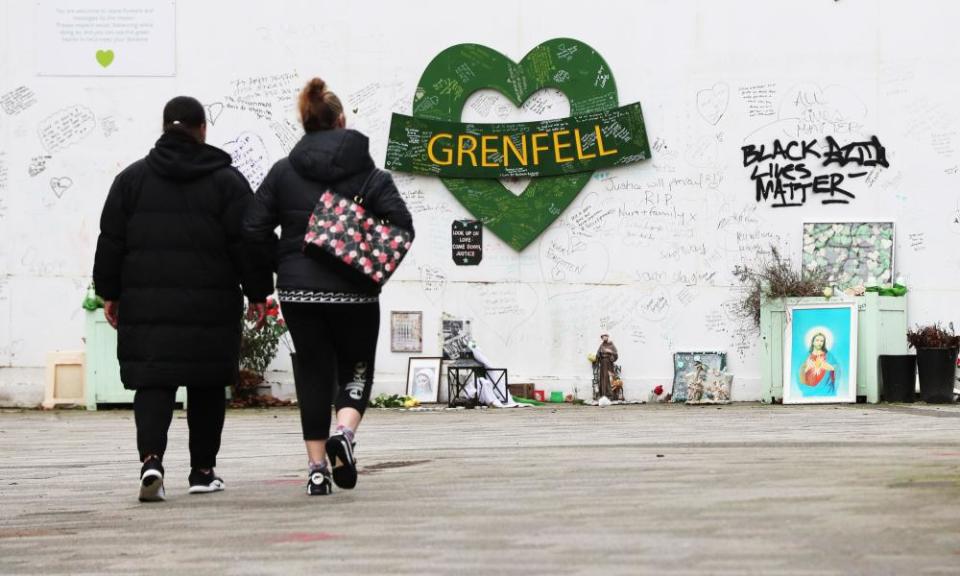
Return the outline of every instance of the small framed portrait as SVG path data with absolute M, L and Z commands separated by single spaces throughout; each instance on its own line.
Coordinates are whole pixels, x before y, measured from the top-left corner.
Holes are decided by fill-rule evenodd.
M 441 357 L 414 357 L 409 359 L 407 376 L 406 395 L 425 403 L 437 403 L 440 384 Z
M 784 404 L 856 402 L 858 344 L 857 339 L 857 308 L 855 302 L 838 302 L 794 305 L 787 308 L 787 324 L 784 342 L 784 380 L 783 400 Z
M 391 311 L 391 352 L 409 352 L 418 353 L 422 352 L 422 312 L 416 311 Z

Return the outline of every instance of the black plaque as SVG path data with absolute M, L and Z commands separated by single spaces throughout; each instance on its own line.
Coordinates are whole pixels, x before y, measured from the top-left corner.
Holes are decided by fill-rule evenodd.
M 455 263 L 462 266 L 477 265 L 482 261 L 482 223 L 477 220 L 463 219 L 465 220 L 455 220 L 452 224 L 452 256 Z

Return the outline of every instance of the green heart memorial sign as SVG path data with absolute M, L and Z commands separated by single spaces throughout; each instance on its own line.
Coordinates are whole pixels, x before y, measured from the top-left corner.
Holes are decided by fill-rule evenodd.
M 385 165 L 388 169 L 440 177 L 450 192 L 476 217 L 495 234 L 516 250 L 523 250 L 547 228 L 577 196 L 596 169 L 619 166 L 651 157 L 640 103 L 620 107 L 615 82 L 607 64 L 595 50 L 578 40 L 559 38 L 537 45 L 518 64 L 484 45 L 462 44 L 445 49 L 430 62 L 420 79 L 414 99 L 412 116 L 393 114 Z M 534 92 L 551 87 L 566 94 L 572 115 L 568 118 L 509 124 L 472 124 L 459 122 L 466 99 L 479 89 L 497 89 L 519 108 Z M 531 177 L 531 182 L 520 196 L 515 195 L 499 182 L 500 177 Z

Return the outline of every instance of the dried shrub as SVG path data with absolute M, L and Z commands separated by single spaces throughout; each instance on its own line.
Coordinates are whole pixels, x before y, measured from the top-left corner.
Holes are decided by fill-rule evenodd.
M 782 257 L 777 246 L 770 245 L 770 255 L 762 258 L 753 264 L 736 265 L 733 272 L 734 276 L 740 283 L 743 289 L 743 295 L 734 307 L 734 311 L 740 316 L 752 320 L 755 326 L 759 327 L 761 303 L 763 299 L 772 299 L 792 297 L 800 297 L 823 296 L 823 290 L 828 284 L 827 272 L 820 270 L 807 270 L 795 269 L 788 260 Z
M 960 336 L 955 334 L 953 322 L 948 325 L 949 329 L 944 329 L 939 322 L 935 324 L 924 326 L 919 326 L 907 332 L 907 337 L 910 347 L 917 349 L 924 348 L 960 348 Z

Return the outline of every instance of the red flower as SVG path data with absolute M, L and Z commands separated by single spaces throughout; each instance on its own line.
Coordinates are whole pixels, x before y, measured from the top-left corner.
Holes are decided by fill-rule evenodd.
M 274 317 L 278 317 L 279 315 L 279 310 L 276 308 L 272 308 L 268 307 L 266 314 L 268 316 Z
M 663 393 L 663 387 L 662 385 L 658 385 L 653 390 L 656 395 L 659 396 Z
M 387 260 L 387 255 L 383 253 L 381 253 L 378 257 L 379 262 L 381 263 L 385 263 Z

